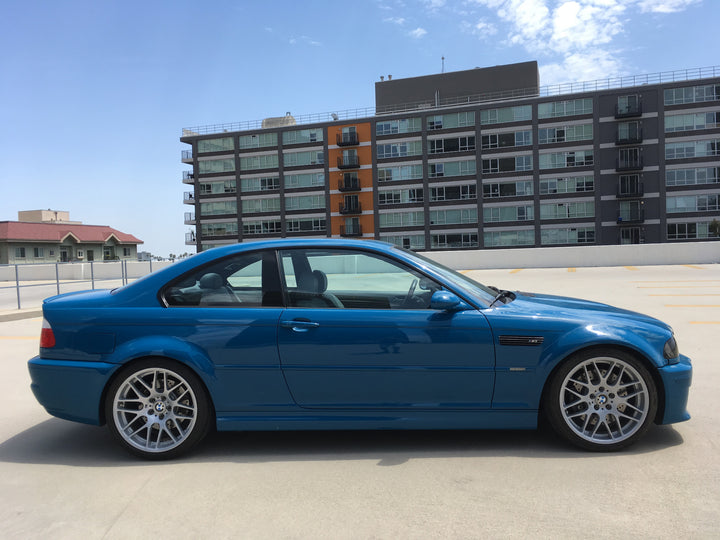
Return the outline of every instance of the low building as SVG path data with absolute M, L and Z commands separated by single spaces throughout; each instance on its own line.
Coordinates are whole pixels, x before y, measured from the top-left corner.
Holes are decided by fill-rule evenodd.
M 117 260 L 137 260 L 137 246 L 144 242 L 130 234 L 124 233 L 108 226 L 86 225 L 79 222 L 70 222 L 68 213 L 48 210 L 18 212 L 18 221 L 0 221 L 0 264 L 49 263 L 79 261 L 87 262 Z

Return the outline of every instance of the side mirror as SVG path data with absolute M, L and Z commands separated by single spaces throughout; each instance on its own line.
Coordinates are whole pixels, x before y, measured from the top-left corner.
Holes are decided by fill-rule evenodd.
M 468 305 L 458 297 L 458 296 L 451 292 L 443 290 L 438 290 L 433 293 L 430 302 L 430 308 L 435 310 L 450 311 L 460 311 L 468 308 Z

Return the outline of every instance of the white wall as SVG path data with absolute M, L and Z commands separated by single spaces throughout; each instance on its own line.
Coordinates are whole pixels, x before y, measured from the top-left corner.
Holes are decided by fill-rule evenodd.
M 646 244 L 631 245 L 525 248 L 494 250 L 451 251 L 423 252 L 424 255 L 452 268 L 459 269 L 530 268 L 625 266 L 695 264 L 720 263 L 720 242 L 693 242 L 689 243 Z

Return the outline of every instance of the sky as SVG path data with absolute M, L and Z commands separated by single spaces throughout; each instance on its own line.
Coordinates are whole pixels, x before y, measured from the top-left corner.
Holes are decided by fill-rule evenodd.
M 533 60 L 538 60 L 541 86 L 719 65 L 716 31 L 720 15 L 719 0 L 249 0 L 200 2 L 153 0 L 4 0 L 0 42 L 0 188 L 0 220 L 16 220 L 18 210 L 50 209 L 69 211 L 71 221 L 110 226 L 144 240 L 140 249 L 161 256 L 195 251 L 185 243 L 184 213 L 194 209 L 181 201 L 191 186 L 183 184 L 181 151 L 190 148 L 179 140 L 184 127 L 258 120 L 291 112 L 296 116 L 374 106 L 374 83 L 391 74 L 395 79 Z

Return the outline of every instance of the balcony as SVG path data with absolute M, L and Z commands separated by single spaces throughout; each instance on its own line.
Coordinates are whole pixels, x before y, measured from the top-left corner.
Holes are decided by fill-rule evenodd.
M 642 142 L 643 138 L 642 129 L 638 129 L 634 131 L 636 132 L 621 134 L 617 132 L 615 145 L 637 144 Z
M 182 176 L 182 182 L 185 184 L 193 184 L 194 182 L 194 173 L 191 171 L 183 171 Z
M 193 155 L 192 150 L 183 150 L 181 154 L 181 159 L 183 163 L 192 163 L 193 161 Z
M 356 191 L 360 191 L 360 183 L 358 178 L 348 177 L 342 177 L 338 182 L 338 190 L 342 192 Z
M 345 225 L 341 225 L 340 230 L 340 235 L 344 237 L 355 237 L 362 236 L 362 229 L 361 225 L 357 224 L 347 226 Z
M 361 205 L 358 201 L 358 203 L 344 204 L 341 203 L 339 206 L 339 210 L 340 214 L 346 215 L 353 214 L 362 214 L 362 209 Z
M 337 162 L 337 167 L 340 169 L 348 169 L 359 168 L 359 160 L 357 155 L 353 155 L 347 156 L 338 157 Z
M 617 218 L 617 224 L 633 224 L 642 223 L 645 221 L 644 214 L 644 209 L 632 209 L 628 211 L 618 211 Z
M 638 117 L 642 115 L 642 104 L 639 100 L 633 103 L 629 103 L 622 105 L 616 105 L 615 110 L 615 119 L 634 117 Z
M 183 202 L 186 204 L 194 204 L 195 202 L 194 192 L 184 192 Z
M 196 237 L 194 232 L 187 232 L 185 235 L 185 244 L 188 245 L 195 245 L 196 243 Z
M 622 187 L 618 186 L 617 194 L 617 198 L 621 199 L 622 198 L 626 199 L 631 198 L 639 198 L 643 197 L 644 193 L 644 184 L 642 183 L 637 184 L 639 185 L 628 187 L 627 186 L 623 189 Z
M 355 132 L 350 133 L 336 133 L 336 140 L 337 146 L 355 146 L 359 144 L 358 134 Z
M 616 160 L 616 171 L 628 171 L 639 170 L 643 169 L 643 157 L 638 157 L 636 158 L 624 159 L 620 159 Z
M 195 223 L 195 213 L 191 212 L 186 212 L 184 215 L 184 224 L 189 225 L 194 225 Z

